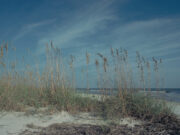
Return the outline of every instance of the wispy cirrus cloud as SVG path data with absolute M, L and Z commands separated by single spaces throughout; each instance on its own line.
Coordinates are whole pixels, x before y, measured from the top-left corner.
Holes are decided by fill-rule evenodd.
M 83 40 L 83 39 L 88 38 L 88 39 L 95 34 L 99 33 L 101 30 L 106 29 L 107 25 L 108 22 L 116 19 L 116 15 L 113 15 L 113 11 L 110 7 L 113 2 L 114 1 L 110 1 L 104 0 L 97 3 L 94 3 L 88 6 L 89 7 L 84 7 L 79 9 L 74 13 L 72 13 L 65 23 L 60 25 L 59 26 L 59 27 L 40 39 L 39 38 L 38 44 L 37 53 L 41 53 L 45 50 L 43 45 L 50 42 L 51 41 L 53 41 L 54 45 L 61 48 L 74 48 L 82 46 L 84 47 L 87 45 Z
M 38 22 L 30 23 L 31 24 L 26 24 L 21 28 L 17 34 L 13 39 L 13 41 L 14 41 L 18 40 L 22 38 L 28 34 L 32 32 L 34 31 L 32 30 L 36 30 L 36 29 L 41 27 L 46 26 L 54 22 L 56 20 L 54 19 L 49 19 L 51 20 L 46 20 Z
M 180 35 L 180 28 L 178 24 L 180 23 L 180 19 L 159 18 L 159 19 L 144 20 L 140 21 L 135 21 L 125 24 L 122 25 L 124 26 L 120 26 L 112 32 L 112 36 L 111 37 L 113 40 L 113 44 L 122 46 L 126 48 L 128 48 L 128 50 L 136 51 L 136 50 L 147 56 L 161 56 L 169 54 L 175 52 L 179 49 L 180 49 L 180 44 L 179 46 L 180 39 L 178 38 Z

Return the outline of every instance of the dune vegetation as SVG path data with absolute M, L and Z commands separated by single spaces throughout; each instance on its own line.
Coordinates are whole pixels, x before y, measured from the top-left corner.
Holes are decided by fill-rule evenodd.
M 155 75 L 157 89 L 161 79 L 159 73 L 159 66 L 162 62 L 162 59 L 158 60 L 153 57 L 152 60 L 148 60 L 136 52 L 136 67 L 132 68 L 130 61 L 128 61 L 128 51 L 124 49 L 117 49 L 111 48 L 109 52 L 111 54 L 107 57 L 100 53 L 96 52 L 98 58 L 92 60 L 88 52 L 84 54 L 86 66 L 85 73 L 86 87 L 83 93 L 90 94 L 89 75 L 89 66 L 90 60 L 93 61 L 96 71 L 98 93 L 100 94 L 99 99 L 92 98 L 91 96 L 81 96 L 81 94 L 76 87 L 76 80 L 74 63 L 76 62 L 72 54 L 69 61 L 65 61 L 59 48 L 54 47 L 52 43 L 46 46 L 46 62 L 44 66 L 40 66 L 37 62 L 32 65 L 25 64 L 22 59 L 9 59 L 9 55 L 16 53 L 16 48 L 9 47 L 7 43 L 3 43 L 0 48 L 0 101 L 0 111 L 24 111 L 26 107 L 33 107 L 37 108 L 44 107 L 50 107 L 60 111 L 62 110 L 70 112 L 91 112 L 104 117 L 105 118 L 126 117 L 130 116 L 142 119 L 150 120 L 159 118 L 160 116 L 173 115 L 170 108 L 166 104 L 165 102 L 154 99 L 148 94 L 138 92 L 140 89 L 144 91 L 151 91 L 151 81 L 152 75 Z M 134 77 L 134 72 L 138 71 L 138 76 Z M 66 67 L 68 64 L 70 71 Z M 21 62 L 21 66 L 17 65 Z

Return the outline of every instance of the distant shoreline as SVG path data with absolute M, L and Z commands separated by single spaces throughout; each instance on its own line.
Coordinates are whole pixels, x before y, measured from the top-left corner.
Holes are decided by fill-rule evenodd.
M 148 91 L 148 89 L 146 89 L 145 93 L 151 93 L 151 96 L 155 98 L 159 98 L 167 101 L 180 103 L 180 87 L 178 90 L 177 88 L 175 89 L 168 88 L 160 90 L 156 90 L 155 88 L 152 88 L 151 91 Z M 113 91 L 113 94 L 117 94 L 116 93 L 118 89 L 114 88 L 89 88 L 89 90 L 88 90 L 90 94 L 102 94 L 101 91 L 102 90 L 106 91 L 107 90 L 109 91 L 104 94 L 110 95 L 112 94 L 111 92 Z M 79 92 L 83 92 L 82 93 L 86 92 L 87 89 L 85 88 L 77 88 L 75 89 Z M 143 93 L 145 91 L 143 90 L 138 88 L 136 89 L 135 88 L 135 92 L 136 90 L 138 91 Z

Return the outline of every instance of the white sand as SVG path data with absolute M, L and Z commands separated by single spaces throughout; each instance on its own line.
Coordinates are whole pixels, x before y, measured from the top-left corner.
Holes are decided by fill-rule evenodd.
M 114 121 L 115 120 L 104 121 L 102 118 L 93 116 L 91 114 L 87 113 L 83 113 L 71 115 L 71 114 L 62 111 L 62 112 L 46 115 L 43 113 L 39 113 L 32 115 L 31 112 L 26 113 L 20 112 L 1 112 L 0 115 L 0 135 L 17 135 L 26 129 L 31 130 L 33 129 L 27 127 L 27 125 L 34 125 L 35 127 L 39 126 L 40 127 L 45 127 L 55 123 L 61 123 L 88 124 L 101 125 L 105 125 L 113 123 L 119 124 L 121 125 L 126 124 L 131 127 L 135 126 L 133 125 L 138 125 L 143 123 L 140 121 L 135 120 L 132 118 L 127 118 L 121 119 Z M 171 106 L 173 106 L 174 113 L 178 115 L 180 118 L 180 104 L 178 103 L 169 102 L 168 104 Z
M 65 123 L 84 124 L 105 125 L 114 123 L 122 125 L 126 124 L 131 127 L 135 125 L 139 125 L 143 123 L 142 121 L 135 120 L 132 118 L 125 118 L 117 120 L 113 120 L 105 121 L 102 118 L 93 116 L 92 115 L 88 113 L 84 113 L 76 114 L 72 115 L 66 112 L 53 113 L 53 114 L 47 113 L 50 111 L 46 109 L 48 108 L 42 108 L 38 110 L 36 110 L 33 108 L 27 108 L 26 113 L 22 112 L 0 112 L 0 135 L 17 135 L 23 131 L 27 129 L 30 130 L 34 130 L 36 129 L 27 128 L 30 127 L 26 125 L 30 125 L 36 127 L 44 127 L 57 123 Z M 176 114 L 180 117 L 180 103 L 170 102 L 168 102 L 168 105 L 172 107 L 175 114 Z M 94 99 L 101 100 L 101 96 L 91 95 L 90 97 Z M 85 93 L 83 96 L 86 97 Z
M 39 126 L 41 127 L 45 127 L 55 123 L 61 123 L 88 124 L 104 125 L 112 123 L 123 124 L 127 124 L 127 125 L 132 127 L 135 125 L 141 124 L 141 122 L 133 119 L 134 118 L 127 118 L 121 119 L 114 121 L 105 121 L 99 117 L 97 117 L 93 116 L 88 113 L 82 113 L 74 115 L 70 115 L 69 113 L 65 112 L 57 113 L 49 115 L 40 114 L 30 115 L 28 116 L 21 112 L 2 112 L 4 113 L 0 113 L 0 135 L 17 135 L 21 132 L 27 129 L 29 130 L 33 130 L 29 128 L 28 129 L 27 125 L 34 125 L 35 127 Z
M 171 109 L 172 107 L 172 110 L 174 113 L 175 114 L 180 118 L 180 103 L 172 102 L 167 102 L 168 105 Z

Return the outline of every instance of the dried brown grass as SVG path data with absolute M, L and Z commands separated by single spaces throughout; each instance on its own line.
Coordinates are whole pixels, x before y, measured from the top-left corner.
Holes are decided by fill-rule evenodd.
M 87 97 L 82 97 L 77 94 L 76 89 L 76 75 L 75 77 L 76 70 L 74 66 L 75 61 L 75 57 L 71 54 L 69 65 L 71 72 L 68 71 L 60 49 L 55 47 L 51 41 L 50 45 L 46 44 L 46 63 L 44 67 L 40 67 L 37 63 L 35 68 L 23 62 L 24 68 L 23 70 L 18 70 L 18 63 L 16 59 L 13 62 L 4 57 L 10 54 L 8 43 L 1 45 L 0 60 L 1 67 L 0 80 L 0 110 L 23 110 L 27 106 L 39 107 L 52 106 L 59 110 L 76 111 L 97 111 L 102 113 L 107 116 L 111 115 L 114 116 L 114 112 L 124 116 L 133 115 L 134 112 L 139 116 L 144 113 L 147 114 L 159 114 L 168 109 L 166 106 L 159 107 L 161 103 L 157 107 L 155 102 L 145 95 L 136 96 L 136 88 L 133 75 L 134 70 L 130 64 L 128 57 L 128 51 L 124 49 L 115 49 L 111 48 L 110 53 L 111 58 L 107 57 L 100 53 L 96 54 L 101 60 L 95 59 L 95 65 L 97 73 L 97 87 L 102 95 L 102 101 L 97 101 Z M 151 63 L 143 57 L 141 56 L 139 52 L 136 52 L 137 64 L 137 68 L 139 72 L 139 81 L 141 89 L 148 90 L 150 91 L 151 81 L 152 76 L 151 75 Z M 89 79 L 89 73 L 90 55 L 87 51 L 85 55 L 86 61 L 85 67 L 86 77 L 86 85 L 88 92 L 90 92 Z M 157 88 L 159 83 L 159 65 L 163 60 L 158 60 L 153 57 L 154 72 L 158 74 L 155 78 L 157 79 Z M 68 72 L 72 75 L 68 79 Z M 112 98 L 106 98 L 112 95 Z M 116 90 L 112 89 L 116 87 Z M 5 66 L 10 65 L 12 66 Z

